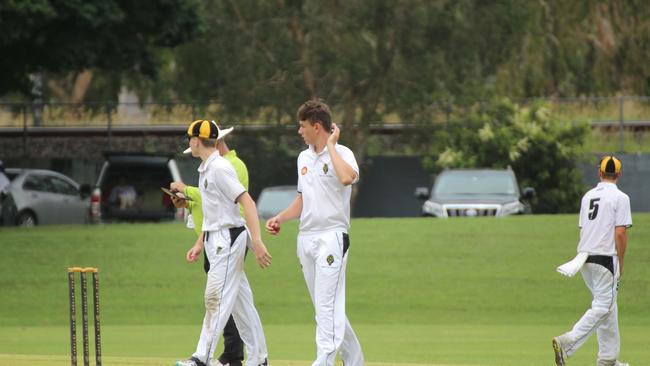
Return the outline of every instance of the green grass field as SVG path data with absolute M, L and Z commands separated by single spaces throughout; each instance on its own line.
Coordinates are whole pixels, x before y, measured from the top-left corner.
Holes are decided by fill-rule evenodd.
M 347 278 L 347 313 L 362 343 L 369 366 L 405 365 L 553 365 L 550 338 L 569 329 L 590 305 L 590 295 L 579 276 L 570 280 L 556 273 L 555 267 L 574 256 L 578 235 L 576 215 L 449 220 L 419 219 L 353 219 Z M 205 280 L 201 265 L 185 263 L 184 254 L 194 241 L 193 232 L 176 223 L 0 229 L 0 365 L 60 366 L 69 364 L 68 300 L 66 267 L 73 265 L 100 267 L 103 350 L 105 365 L 172 365 L 175 360 L 189 356 L 196 344 L 203 314 L 202 294 Z M 282 237 L 265 236 L 265 241 L 274 258 L 272 268 L 260 270 L 249 257 L 247 271 L 266 333 L 272 365 L 307 366 L 315 355 L 313 312 L 295 254 L 296 224 L 283 226 Z M 650 267 L 649 229 L 650 214 L 635 214 L 635 227 L 630 231 L 628 252 L 619 300 L 622 341 L 621 359 L 634 365 L 644 365 L 650 358 Z M 569 365 L 595 365 L 596 344 L 594 336 L 570 361 Z

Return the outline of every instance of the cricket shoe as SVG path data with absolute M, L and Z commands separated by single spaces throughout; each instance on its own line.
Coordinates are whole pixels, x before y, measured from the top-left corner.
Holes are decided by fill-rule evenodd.
M 555 362 L 557 366 L 565 366 L 566 364 L 566 357 L 567 359 L 566 353 L 562 346 L 562 344 L 560 340 L 560 337 L 556 337 L 552 339 L 552 344 L 555 356 Z
M 239 366 L 243 365 L 241 363 L 235 364 L 231 364 L 229 363 L 223 364 L 219 361 L 217 360 L 213 360 L 215 361 L 210 361 L 210 366 Z M 266 358 L 263 363 L 258 366 L 268 366 L 268 362 Z
M 206 366 L 205 363 L 204 363 L 197 358 L 196 357 L 192 357 L 191 359 L 185 360 L 180 361 L 180 360 L 176 362 L 175 366 Z
M 597 362 L 597 366 L 630 366 L 630 364 L 626 363 L 622 363 L 617 360 L 603 360 L 599 359 Z

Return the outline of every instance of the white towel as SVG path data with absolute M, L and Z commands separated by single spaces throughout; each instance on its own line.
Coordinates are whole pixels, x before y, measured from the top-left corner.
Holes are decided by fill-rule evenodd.
M 189 229 L 194 229 L 195 227 L 192 214 L 189 214 L 187 217 L 186 227 Z
M 575 258 L 568 262 L 558 267 L 557 266 L 557 271 L 561 274 L 570 277 L 572 277 L 579 271 L 586 261 L 589 253 L 583 252 L 579 252 Z

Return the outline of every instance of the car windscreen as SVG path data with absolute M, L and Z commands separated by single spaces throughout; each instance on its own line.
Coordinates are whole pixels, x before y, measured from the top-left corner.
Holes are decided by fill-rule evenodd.
M 63 179 L 53 176 L 51 176 L 46 178 L 53 188 L 55 193 L 66 195 L 76 196 L 80 194 L 77 188 L 68 182 Z
M 438 179 L 434 187 L 434 195 L 439 196 L 478 195 L 517 195 L 517 187 L 512 175 L 506 172 L 466 171 L 459 171 L 457 172 L 451 172 L 443 173 Z
M 33 191 L 44 192 L 55 193 L 55 190 L 47 176 L 40 174 L 29 174 L 24 180 L 22 188 L 28 191 Z
M 79 191 L 75 186 L 63 179 L 55 176 L 37 173 L 31 173 L 25 177 L 22 188 L 25 190 L 45 192 L 57 194 L 70 195 L 74 196 L 79 195 Z

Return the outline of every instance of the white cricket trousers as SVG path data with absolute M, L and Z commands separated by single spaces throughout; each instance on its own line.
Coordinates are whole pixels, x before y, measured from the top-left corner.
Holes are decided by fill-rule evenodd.
M 245 365 L 250 366 L 257 366 L 263 363 L 268 354 L 261 321 L 254 304 L 252 291 L 244 271 L 244 258 L 248 237 L 248 231 L 244 230 L 235 238 L 231 241 L 229 228 L 206 233 L 207 239 L 204 243 L 204 249 L 210 264 L 204 297 L 206 311 L 196 351 L 193 356 L 206 363 L 208 358 L 208 349 L 212 360 L 216 344 L 221 335 L 231 313 L 241 337 L 245 345 L 247 355 Z
M 345 274 L 348 255 L 347 246 L 347 233 L 331 231 L 315 233 L 299 233 L 298 238 L 297 253 L 308 289 L 315 309 L 317 357 L 311 366 L 334 366 L 337 352 L 341 355 L 345 366 L 364 366 L 364 360 L 361 346 L 345 314 Z M 344 253 L 344 240 L 346 245 Z
M 585 263 L 581 270 L 582 276 L 586 285 L 592 293 L 593 297 L 591 307 L 574 326 L 572 330 L 562 335 L 561 342 L 569 358 L 596 330 L 599 350 L 598 355 L 598 360 L 615 360 L 619 357 L 620 345 L 620 339 L 618 323 L 617 300 L 619 271 L 618 258 L 614 255 L 613 260 L 614 275 L 602 265 L 593 263 Z

